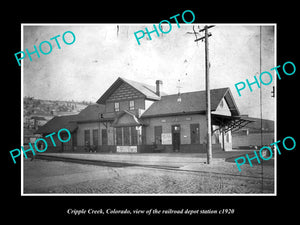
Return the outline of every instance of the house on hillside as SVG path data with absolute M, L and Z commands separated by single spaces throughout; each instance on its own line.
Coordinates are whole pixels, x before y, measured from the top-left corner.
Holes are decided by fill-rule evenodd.
M 88 106 L 75 116 L 69 116 L 55 117 L 36 132 L 45 135 L 57 131 L 62 128 L 70 128 L 72 133 L 72 141 L 69 142 L 70 147 L 62 149 L 66 151 L 82 152 L 90 150 L 101 152 L 206 152 L 206 136 L 207 132 L 205 98 L 205 91 L 200 91 L 169 95 L 161 92 L 162 81 L 156 81 L 155 86 L 148 85 L 138 82 L 122 78 L 118 78 L 97 101 L 97 103 Z M 232 140 L 231 131 L 238 129 L 249 123 L 251 121 L 241 117 L 239 111 L 229 88 L 211 89 L 212 131 L 212 135 L 213 151 L 228 150 L 232 149 Z

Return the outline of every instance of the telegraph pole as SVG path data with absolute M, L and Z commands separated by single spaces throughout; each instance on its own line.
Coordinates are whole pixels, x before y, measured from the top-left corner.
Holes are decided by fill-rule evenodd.
M 261 134 L 261 144 L 260 148 L 264 147 L 263 146 L 263 121 L 262 117 L 263 113 L 262 104 L 262 86 L 260 89 L 260 114 L 261 120 L 260 118 Z M 260 60 L 259 61 L 260 75 L 262 71 L 262 28 L 260 25 L 259 30 L 259 44 L 260 48 L 259 53 Z M 261 166 L 262 180 L 262 184 L 261 186 L 262 190 L 262 194 L 264 191 L 264 185 L 263 172 L 264 174 L 263 165 L 263 161 L 265 160 L 262 160 Z
M 208 33 L 208 29 L 213 27 L 215 26 L 205 26 L 204 29 L 199 30 L 199 32 L 205 31 L 205 36 L 195 40 L 195 42 L 196 42 L 204 39 L 205 43 L 205 68 L 206 88 L 206 111 L 207 131 L 207 164 L 210 164 L 212 161 L 212 150 L 211 131 L 211 108 L 210 89 L 209 69 L 210 68 L 209 55 L 209 48 L 208 37 L 212 36 L 211 35 L 211 33 Z

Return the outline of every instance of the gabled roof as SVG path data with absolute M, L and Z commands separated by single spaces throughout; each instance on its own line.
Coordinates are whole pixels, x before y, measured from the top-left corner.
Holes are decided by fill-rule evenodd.
M 114 127 L 134 126 L 136 126 L 143 125 L 142 121 L 141 121 L 132 113 L 126 110 L 122 110 L 124 111 L 120 112 L 113 122 L 112 125 Z M 125 124 L 122 120 L 123 117 L 127 117 L 125 121 Z
M 76 130 L 78 126 L 77 127 L 77 123 L 83 122 L 93 122 L 101 120 L 101 121 L 112 120 L 114 119 L 112 118 L 108 118 L 105 115 L 102 119 L 100 114 L 107 115 L 103 112 L 105 112 L 105 105 L 93 104 L 93 105 L 89 105 L 78 114 L 76 115 L 58 116 L 54 117 L 45 124 L 38 129 L 35 133 L 40 134 L 46 134 L 54 132 L 58 132 L 60 129 L 65 128 L 72 132 Z
M 45 124 L 43 126 L 39 127 L 37 131 L 34 133 L 41 134 L 46 134 L 55 132 L 57 133 L 60 129 L 65 128 L 69 130 L 71 132 L 75 131 L 77 128 L 76 120 L 78 115 L 70 115 L 66 116 L 56 116 L 54 117 Z
M 180 93 L 181 102 L 177 102 L 178 94 L 162 96 L 160 101 L 155 102 L 145 111 L 141 117 L 150 117 L 163 116 L 183 114 L 204 113 L 206 112 L 206 100 L 205 95 L 206 97 L 205 91 L 195 91 L 197 92 Z M 218 89 L 211 89 L 211 111 L 215 111 L 223 98 L 224 98 L 228 105 L 232 116 L 238 116 L 239 112 L 229 88 L 222 88 Z
M 143 95 L 144 95 L 146 99 L 153 100 L 160 100 L 160 95 L 159 97 L 156 93 L 156 87 L 138 82 L 129 80 L 124 78 L 119 77 L 110 87 L 97 101 L 98 104 L 105 104 L 105 102 L 117 89 L 118 88 L 125 82 L 126 83 L 135 89 Z
M 105 107 L 104 105 L 96 104 L 91 104 L 93 105 L 89 105 L 78 114 L 77 121 L 80 122 L 86 122 L 99 121 L 100 117 L 101 119 L 101 114 L 104 114 L 105 112 Z

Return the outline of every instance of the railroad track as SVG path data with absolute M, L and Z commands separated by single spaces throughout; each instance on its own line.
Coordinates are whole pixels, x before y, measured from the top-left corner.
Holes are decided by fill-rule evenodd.
M 141 164 L 122 162 L 106 161 L 100 160 L 82 159 L 66 157 L 61 157 L 49 155 L 36 155 L 35 158 L 38 159 L 53 161 L 59 161 L 75 163 L 84 164 L 94 165 L 98 166 L 113 167 L 117 168 L 118 167 L 139 167 L 152 169 L 156 169 L 168 171 L 192 174 L 202 176 L 225 177 L 232 178 L 232 177 L 244 179 L 262 179 L 262 177 L 261 176 L 239 175 L 241 174 L 226 173 L 209 171 L 205 171 L 193 170 L 183 169 L 179 166 L 154 165 L 145 164 Z M 273 178 L 267 177 L 263 177 L 264 180 L 268 181 L 272 181 L 275 179 Z

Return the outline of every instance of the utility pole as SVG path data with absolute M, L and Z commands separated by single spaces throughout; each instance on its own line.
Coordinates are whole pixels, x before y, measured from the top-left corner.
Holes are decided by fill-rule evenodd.
M 263 146 L 263 121 L 262 117 L 263 113 L 262 102 L 262 86 L 260 89 L 260 114 L 261 120 L 260 118 L 261 134 L 261 144 L 260 148 L 264 147 Z M 259 26 L 259 57 L 260 59 L 259 61 L 260 75 L 262 71 L 262 26 Z M 262 184 L 261 183 L 262 194 L 264 191 L 264 180 L 263 175 L 264 171 L 263 168 L 264 164 L 263 163 L 264 160 L 262 160 L 261 166 L 262 182 L 261 180 Z
M 205 68 L 206 88 L 206 111 L 207 131 L 207 164 L 210 164 L 212 161 L 212 150 L 211 131 L 211 108 L 210 91 L 210 87 L 209 70 L 210 66 L 209 57 L 209 48 L 208 37 L 212 36 L 211 35 L 211 33 L 208 33 L 208 29 L 213 27 L 215 26 L 205 26 L 204 29 L 199 30 L 199 33 L 203 31 L 205 31 L 205 36 L 195 40 L 195 42 L 202 40 L 203 41 L 204 39 L 205 43 Z

